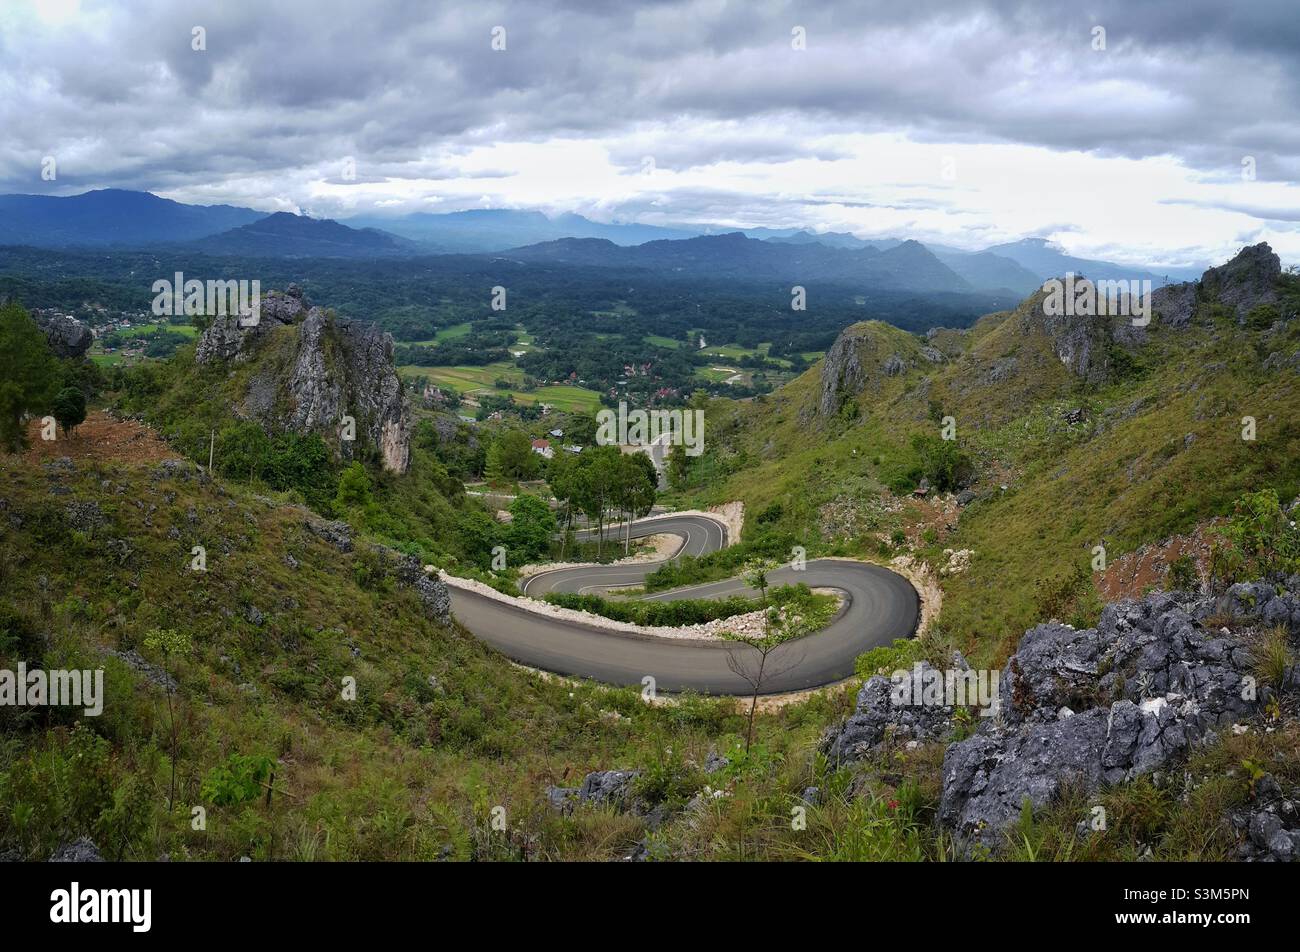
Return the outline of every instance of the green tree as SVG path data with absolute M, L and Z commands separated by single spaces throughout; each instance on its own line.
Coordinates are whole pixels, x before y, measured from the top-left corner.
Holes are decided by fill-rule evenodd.
M 353 461 L 343 472 L 340 478 L 335 498 L 335 506 L 341 510 L 356 508 L 365 508 L 372 503 L 372 485 L 370 477 L 365 468 L 360 462 Z
M 564 439 L 565 443 L 583 446 L 594 444 L 596 440 L 597 426 L 595 417 L 583 414 L 572 414 L 567 419 L 564 427 L 565 433 Z
M 689 484 L 690 470 L 690 461 L 683 443 L 675 443 L 670 449 L 667 460 L 667 476 L 670 487 L 678 491 L 684 490 Z
M 960 450 L 955 440 L 945 440 L 929 435 L 917 434 L 912 437 L 912 447 L 918 457 L 921 475 L 928 479 L 933 489 L 938 492 L 954 489 L 968 482 L 972 474 L 972 465 L 966 454 Z
M 587 491 L 586 487 L 587 473 L 582 464 L 581 457 L 562 452 L 553 459 L 548 468 L 548 484 L 552 493 L 560 505 L 560 520 L 565 530 L 559 558 L 563 559 L 568 546 L 574 514 L 581 509 L 581 502 Z
M 46 411 L 57 392 L 59 376 L 59 364 L 50 351 L 44 335 L 24 309 L 14 303 L 0 307 L 0 442 L 9 452 L 16 452 L 27 446 L 23 420 L 25 414 Z
M 647 515 L 653 507 L 657 494 L 658 475 L 652 460 L 645 453 L 637 453 L 620 455 L 617 470 L 617 481 L 615 493 L 616 502 L 625 519 L 625 555 L 630 551 L 630 525 L 632 520 Z
M 87 413 L 85 395 L 80 389 L 73 387 L 68 387 L 59 391 L 51 405 L 51 411 L 59 425 L 64 429 L 65 435 L 71 436 L 74 431 L 85 419 Z
M 527 434 L 519 430 L 509 430 L 504 433 L 488 448 L 487 455 L 486 472 L 489 478 L 526 479 L 533 479 L 538 473 L 540 456 L 532 452 L 531 440 Z
M 611 508 L 615 506 L 618 493 L 621 453 L 616 446 L 597 446 L 582 453 L 582 466 L 586 476 L 581 483 L 582 495 L 580 506 L 590 522 L 595 522 L 597 534 L 597 559 L 602 555 L 605 521 Z
M 477 566 L 484 569 L 490 567 L 492 556 L 491 551 L 501 536 L 503 527 L 485 512 L 478 510 L 469 510 L 461 513 L 457 523 L 457 532 L 462 550 L 466 552 Z
M 521 494 L 509 506 L 512 520 L 507 533 L 512 561 L 522 564 L 532 560 L 548 550 L 551 538 L 557 528 L 555 515 L 545 501 L 535 495 Z

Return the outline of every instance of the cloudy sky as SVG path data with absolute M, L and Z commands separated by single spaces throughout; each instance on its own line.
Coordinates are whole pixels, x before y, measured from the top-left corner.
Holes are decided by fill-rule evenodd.
M 600 220 L 848 230 L 864 237 L 904 236 L 973 248 L 1034 235 L 1052 238 L 1076 254 L 1149 264 L 1199 265 L 1224 259 L 1244 244 L 1267 239 L 1287 262 L 1300 262 L 1300 20 L 1293 0 L 1069 0 L 1027 3 L 787 2 L 704 0 L 530 4 L 276 0 L 189 3 L 164 0 L 0 0 L 0 192 L 67 194 L 107 186 L 144 189 L 185 202 L 226 203 L 328 216 L 509 206 L 578 212 Z M 58 163 L 54 182 L 40 176 L 47 155 Z

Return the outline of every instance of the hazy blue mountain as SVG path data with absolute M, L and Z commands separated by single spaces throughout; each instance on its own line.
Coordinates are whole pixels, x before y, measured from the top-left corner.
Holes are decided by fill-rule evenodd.
M 332 258 L 381 257 L 422 253 L 418 245 L 403 238 L 374 229 L 352 228 L 330 219 L 318 219 L 281 212 L 271 215 L 249 224 L 192 242 L 189 247 L 206 254 L 257 257 L 313 257 Z
M 1197 279 L 1201 275 L 1198 269 L 1165 269 L 1158 274 L 1148 270 L 1099 260 L 1078 258 L 1067 254 L 1054 244 L 1043 238 L 1027 238 L 1019 241 L 988 247 L 985 251 L 1013 260 L 1043 280 L 1063 276 L 1067 271 L 1083 275 L 1093 280 L 1106 279 L 1151 280 L 1156 287 L 1172 282 Z
M 206 206 L 182 204 L 145 192 L 105 188 L 69 197 L 17 194 L 0 195 L 0 244 L 25 244 L 41 247 L 104 246 L 135 246 L 189 241 L 244 225 L 263 217 L 265 213 L 227 205 Z
M 608 241 L 588 239 L 565 239 L 514 249 L 502 255 L 514 260 L 584 266 L 644 269 L 667 275 L 727 278 L 751 283 L 777 281 L 795 284 L 826 282 L 855 287 L 926 292 L 971 290 L 971 285 L 945 265 L 918 242 L 907 241 L 883 251 L 870 247 L 854 249 L 828 247 L 818 242 L 783 243 L 750 238 L 739 232 L 677 240 L 659 240 L 632 247 L 620 247 Z
M 1044 279 L 1014 260 L 991 252 L 967 252 L 952 250 L 938 250 L 928 245 L 937 258 L 977 289 L 1008 289 L 1022 296 L 1030 294 L 1042 285 Z
M 349 226 L 377 228 L 422 244 L 429 251 L 475 253 L 499 251 L 564 238 L 595 238 L 608 240 L 618 245 L 634 245 L 657 239 L 676 239 L 693 237 L 698 232 L 629 223 L 602 224 L 572 213 L 550 217 L 538 211 L 503 209 L 477 209 L 443 214 L 419 213 L 390 217 L 371 215 L 345 219 Z
M 747 237 L 779 243 L 803 244 L 818 243 L 831 247 L 858 249 L 868 247 L 884 250 L 895 247 L 903 242 L 899 239 L 861 239 L 847 232 L 828 232 L 818 233 L 796 229 L 782 229 L 757 228 L 742 230 Z

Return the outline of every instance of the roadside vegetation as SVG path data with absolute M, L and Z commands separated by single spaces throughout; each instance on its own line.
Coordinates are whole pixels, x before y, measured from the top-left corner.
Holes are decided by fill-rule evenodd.
M 806 615 L 824 615 L 827 608 L 834 609 L 834 596 L 814 594 L 805 585 L 772 587 L 766 594 L 766 602 L 759 598 L 743 596 L 731 596 L 719 599 L 679 599 L 671 601 L 615 600 L 599 596 L 573 593 L 549 593 L 544 597 L 547 602 L 566 608 L 591 612 L 614 620 L 638 625 L 671 627 L 700 624 L 773 608 Z

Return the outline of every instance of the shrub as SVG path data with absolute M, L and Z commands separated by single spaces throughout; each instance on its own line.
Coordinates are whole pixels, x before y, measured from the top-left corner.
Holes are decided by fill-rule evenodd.
M 1169 564 L 1166 574 L 1166 584 L 1168 589 L 1174 591 L 1195 592 L 1199 587 L 1199 577 L 1194 559 L 1185 552 Z
M 619 621 L 637 625 L 673 627 L 704 623 L 761 610 L 762 604 L 758 599 L 736 596 L 720 599 L 683 599 L 670 602 L 648 601 L 611 601 L 598 596 L 573 593 L 548 593 L 545 598 L 549 603 L 572 609 L 586 611 Z M 768 606 L 791 606 L 808 612 L 820 604 L 805 584 L 772 588 L 768 592 Z
M 1225 586 L 1238 581 L 1292 574 L 1300 569 L 1300 531 L 1282 509 L 1275 489 L 1268 489 L 1245 494 L 1236 501 L 1231 515 L 1224 526 L 1217 530 L 1221 540 L 1212 551 L 1212 580 L 1216 586 Z
M 953 490 L 968 483 L 973 475 L 973 467 L 969 458 L 958 446 L 955 440 L 945 440 L 929 435 L 917 434 L 912 437 L 912 448 L 919 458 L 919 469 L 922 476 L 929 480 L 931 487 L 937 491 Z
M 227 759 L 226 763 L 213 768 L 207 775 L 202 783 L 200 791 L 203 798 L 217 806 L 232 806 L 256 800 L 264 791 L 273 771 L 273 761 L 269 756 L 232 754 Z

